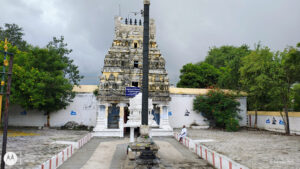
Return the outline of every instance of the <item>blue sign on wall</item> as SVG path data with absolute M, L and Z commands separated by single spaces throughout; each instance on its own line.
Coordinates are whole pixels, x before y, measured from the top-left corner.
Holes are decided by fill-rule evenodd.
M 270 123 L 270 119 L 267 119 L 266 122 L 268 125 Z
M 284 125 L 284 121 L 280 120 L 279 123 L 280 125 Z
M 76 115 L 76 112 L 72 110 L 70 114 L 72 115 Z
M 126 87 L 126 88 L 125 92 L 126 90 L 125 96 L 132 97 L 136 96 L 140 91 L 140 88 L 138 87 Z
M 169 114 L 167 115 L 172 116 L 172 112 L 171 111 L 167 113 Z

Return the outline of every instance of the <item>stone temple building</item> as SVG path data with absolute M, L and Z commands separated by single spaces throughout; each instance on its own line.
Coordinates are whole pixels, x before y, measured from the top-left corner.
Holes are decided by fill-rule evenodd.
M 129 133 L 133 128 L 139 126 L 140 121 L 141 103 L 141 95 L 140 91 L 142 82 L 142 53 L 143 27 L 139 21 L 131 20 L 124 20 L 120 17 L 115 17 L 115 36 L 111 48 L 109 49 L 105 58 L 99 85 L 86 85 L 74 86 L 73 90 L 76 94 L 74 100 L 64 109 L 59 110 L 50 114 L 50 127 L 60 127 L 69 122 L 75 122 L 79 124 L 94 128 L 93 136 L 107 136 L 124 137 L 124 133 Z M 149 76 L 149 115 L 148 121 L 152 129 L 152 136 L 167 136 L 172 134 L 172 128 L 180 128 L 184 125 L 188 127 L 195 125 L 206 128 L 208 125 L 206 119 L 199 113 L 193 110 L 193 101 L 198 95 L 206 96 L 211 89 L 197 89 L 169 87 L 169 81 L 167 73 L 165 69 L 165 61 L 160 52 L 156 43 L 155 34 L 155 27 L 154 20 L 150 20 L 150 37 L 149 60 L 150 65 Z M 11 105 L 9 118 L 8 122 L 10 126 L 17 126 L 40 127 L 47 124 L 47 116 L 42 112 L 38 110 L 25 110 L 19 105 Z M 251 117 L 248 121 L 247 108 L 247 97 L 246 93 L 237 99 L 240 103 L 240 110 L 239 115 L 243 118 L 238 120 L 241 126 L 246 126 L 249 121 L 251 124 Z M 291 128 L 292 131 L 297 131 L 297 124 L 295 128 Z M 96 96 L 94 90 L 99 91 Z M 224 90 L 224 92 L 234 92 L 232 91 Z
M 76 94 L 74 100 L 64 109 L 59 110 L 50 114 L 50 127 L 60 127 L 69 122 L 75 122 L 79 124 L 94 128 L 93 136 L 109 136 L 124 137 L 124 133 L 129 133 L 132 129 L 131 121 L 135 126 L 139 122 L 141 103 L 141 94 L 136 94 L 140 92 L 142 81 L 142 53 L 143 27 L 140 21 L 130 20 L 124 20 L 120 17 L 115 17 L 115 36 L 111 48 L 109 49 L 105 58 L 99 85 L 86 85 L 74 86 L 73 90 Z M 149 92 L 150 97 L 149 104 L 149 116 L 148 120 L 153 131 L 152 136 L 166 136 L 172 134 L 172 128 L 180 128 L 184 125 L 190 127 L 195 124 L 204 128 L 208 126 L 206 119 L 199 113 L 193 110 L 193 101 L 198 96 L 206 96 L 211 89 L 197 89 L 169 87 L 169 81 L 167 73 L 165 69 L 165 61 L 161 54 L 156 42 L 154 20 L 150 20 L 150 36 L 149 61 L 150 65 L 149 76 Z M 48 120 L 43 111 L 35 110 L 25 110 L 19 105 L 11 105 L 9 109 L 10 113 L 8 122 L 10 126 L 17 126 L 40 127 L 46 125 Z M 238 120 L 241 126 L 246 126 L 248 122 L 251 123 L 251 116 L 248 121 L 247 108 L 247 97 L 246 93 L 237 99 L 240 103 L 240 110 L 239 115 L 243 118 Z M 290 130 L 298 132 L 297 125 Z M 96 96 L 94 91 L 99 91 Z M 224 92 L 232 92 L 225 89 Z
M 127 122 L 129 114 L 128 106 L 131 99 L 140 92 L 142 84 L 143 52 L 143 26 L 141 20 L 123 19 L 118 16 L 115 19 L 115 32 L 112 45 L 104 59 L 104 65 L 100 79 L 99 89 L 98 93 L 99 107 L 98 107 L 96 127 L 94 129 L 95 135 L 102 136 L 118 136 L 123 137 L 124 131 L 124 124 Z M 167 72 L 165 68 L 165 60 L 160 51 L 156 42 L 156 28 L 154 19 L 150 19 L 149 59 L 149 96 L 152 101 L 153 110 L 151 112 L 155 120 L 161 131 L 168 131 L 170 135 L 172 131 L 168 121 L 168 104 L 170 100 L 169 89 L 169 81 Z

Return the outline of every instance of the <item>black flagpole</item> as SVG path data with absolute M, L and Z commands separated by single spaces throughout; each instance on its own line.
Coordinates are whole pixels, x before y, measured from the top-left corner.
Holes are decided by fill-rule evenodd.
M 143 11 L 144 17 L 144 22 L 143 41 L 143 70 L 142 89 L 142 125 L 148 125 L 148 83 L 149 65 L 148 61 L 149 49 L 149 14 L 150 0 L 144 0 L 144 13 Z

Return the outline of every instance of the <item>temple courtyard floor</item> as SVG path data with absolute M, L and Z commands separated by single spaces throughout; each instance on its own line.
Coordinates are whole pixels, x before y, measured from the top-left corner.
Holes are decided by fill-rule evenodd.
M 228 132 L 217 130 L 212 129 L 202 130 L 198 130 L 188 129 L 188 137 L 199 142 L 210 149 L 215 151 L 228 157 L 233 160 L 250 168 L 255 169 L 270 169 L 268 168 L 277 169 L 293 169 L 300 168 L 300 136 L 292 135 L 294 136 L 288 136 L 281 134 L 273 132 L 265 131 L 259 131 L 247 128 L 244 128 L 237 132 Z M 175 130 L 176 132 L 180 132 L 180 130 Z
M 188 129 L 188 137 L 208 147 L 208 148 L 226 156 L 233 160 L 250 168 L 256 169 L 263 169 L 270 168 L 275 169 L 288 168 L 300 168 L 300 136 L 286 136 L 281 134 L 265 131 L 256 131 L 249 129 L 242 129 L 237 132 L 228 132 L 210 129 L 204 130 L 198 130 Z M 41 130 L 35 129 L 14 128 L 9 130 L 8 136 L 7 152 L 11 151 L 16 153 L 19 158 L 17 164 L 12 167 L 5 167 L 9 169 L 19 168 L 27 169 L 36 167 L 46 161 L 54 155 L 60 152 L 68 146 L 67 144 L 57 144 L 61 141 L 65 141 L 76 142 L 87 134 L 88 131 L 45 129 Z M 75 152 L 72 157 L 63 163 L 59 169 L 77 169 L 81 168 L 86 169 L 121 169 L 127 157 L 126 153 L 129 137 L 121 138 L 100 138 L 94 137 L 86 144 Z M 155 137 L 154 140 L 160 147 L 158 155 L 161 159 L 161 169 L 189 169 L 213 168 L 204 161 L 178 142 L 173 137 Z M 180 129 L 175 129 L 174 132 L 180 132 Z M 0 142 L 2 145 L 2 137 L 1 135 Z
M 30 169 L 42 164 L 44 162 L 67 147 L 69 145 L 63 144 L 59 144 L 56 142 L 63 141 L 68 141 L 73 142 L 78 140 L 84 136 L 89 132 L 87 131 L 64 130 L 48 129 L 44 129 L 40 130 L 33 128 L 11 128 L 8 130 L 7 147 L 7 152 L 13 152 L 17 154 L 18 159 L 17 163 L 13 166 L 6 166 L 6 168 L 11 169 Z M 2 149 L 2 142 L 3 136 L 1 130 L 0 141 L 1 145 L 0 150 Z
M 129 138 L 120 139 L 114 138 L 94 138 L 84 146 L 75 154 L 61 166 L 60 165 L 59 169 L 117 169 L 127 168 L 126 163 L 127 154 L 126 154 Z M 160 150 L 159 148 L 158 156 L 161 162 L 160 169 L 214 169 L 195 154 L 191 152 L 185 147 L 177 142 L 174 138 L 170 137 L 160 137 L 158 138 L 154 138 L 155 143 L 159 144 Z

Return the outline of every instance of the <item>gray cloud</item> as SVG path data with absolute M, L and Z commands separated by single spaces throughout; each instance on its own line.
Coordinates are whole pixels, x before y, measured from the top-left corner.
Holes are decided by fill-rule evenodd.
M 251 46 L 259 41 L 268 46 L 273 50 L 281 50 L 288 45 L 294 45 L 300 41 L 300 12 L 298 8 L 300 5 L 300 1 L 296 0 L 188 0 L 151 0 L 151 17 L 156 20 L 157 28 L 157 38 L 158 44 L 167 62 L 166 66 L 172 83 L 175 84 L 178 80 L 180 69 L 185 63 L 203 61 L 209 48 L 213 46 L 230 45 L 238 45 L 247 44 Z M 121 16 L 126 17 L 129 15 L 134 16 L 131 12 L 138 11 L 143 8 L 143 0 L 112 0 L 108 1 L 100 0 L 53 0 L 49 1 L 33 0 L 9 0 L 11 1 L 0 0 L 1 4 L 0 9 L 1 13 L 0 18 L 0 25 L 7 23 L 15 23 L 23 27 L 25 34 L 25 40 L 35 45 L 44 46 L 55 36 L 64 35 L 66 41 L 73 50 L 71 57 L 79 67 L 81 73 L 86 76 L 82 83 L 85 84 L 97 84 L 104 58 L 107 51 L 111 45 L 114 31 L 113 19 L 119 12 L 119 4 L 121 7 Z

